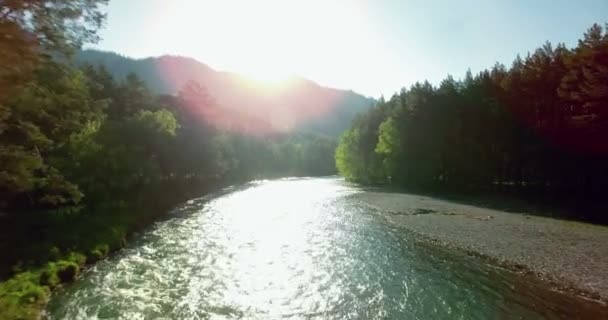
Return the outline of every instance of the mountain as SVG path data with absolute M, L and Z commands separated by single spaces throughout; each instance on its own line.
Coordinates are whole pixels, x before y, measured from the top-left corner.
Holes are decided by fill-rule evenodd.
M 323 87 L 309 80 L 298 77 L 292 77 L 272 85 L 266 85 L 234 73 L 218 71 L 192 58 L 176 56 L 165 56 L 141 59 L 134 59 L 114 53 L 94 50 L 83 50 L 76 57 L 77 63 L 103 64 L 116 78 L 121 79 L 130 73 L 134 73 L 147 83 L 149 88 L 159 94 L 175 95 L 190 81 L 194 81 L 203 86 L 214 99 L 217 105 L 227 112 L 239 112 L 241 119 L 244 115 L 254 118 L 262 119 L 277 131 L 288 131 L 295 130 L 316 132 L 336 136 L 348 128 L 355 115 L 366 110 L 373 105 L 374 100 L 363 96 L 354 92 Z

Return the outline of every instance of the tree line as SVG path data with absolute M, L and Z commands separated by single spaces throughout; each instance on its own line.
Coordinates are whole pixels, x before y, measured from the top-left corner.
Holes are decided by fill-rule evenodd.
M 449 76 L 436 87 L 425 81 L 403 89 L 387 100 L 382 99 L 370 110 L 353 121 L 351 128 L 343 134 L 336 152 L 336 163 L 340 174 L 350 180 L 368 184 L 384 184 L 425 189 L 450 188 L 456 190 L 489 189 L 505 189 L 534 190 L 564 195 L 576 194 L 601 196 L 601 192 L 608 187 L 608 121 L 608 28 L 595 24 L 584 35 L 575 48 L 569 49 L 562 44 L 555 46 L 547 43 L 522 59 L 519 55 L 509 68 L 499 63 L 474 75 L 469 71 L 461 81 Z
M 188 197 L 199 195 L 227 184 L 254 179 L 287 176 L 312 176 L 334 174 L 333 154 L 338 141 L 315 133 L 253 134 L 241 128 L 215 125 L 208 117 L 220 111 L 202 84 L 190 83 L 176 96 L 153 94 L 137 76 L 129 75 L 123 79 L 115 79 L 103 65 L 76 66 L 72 59 L 81 44 L 98 40 L 96 32 L 105 19 L 102 9 L 107 0 L 29 0 L 24 1 L 0 1 L 0 163 L 0 281 L 0 309 L 0 319 L 37 318 L 40 307 L 48 296 L 49 288 L 74 278 L 83 264 L 103 258 L 110 251 L 124 246 L 128 234 L 150 222 L 164 211 Z
M 157 96 L 151 93 L 142 81 L 132 74 L 121 80 L 114 79 L 103 66 L 87 65 L 79 69 L 50 60 L 38 65 L 33 78 L 18 94 L 11 95 L 5 102 L 10 111 L 0 135 L 3 167 L 0 182 L 0 206 L 11 211 L 51 209 L 103 201 L 115 201 L 129 196 L 129 191 L 170 180 L 206 180 L 216 182 L 227 179 L 235 181 L 266 177 L 293 175 L 327 175 L 335 172 L 332 158 L 336 143 L 330 138 L 309 133 L 251 135 L 236 129 L 218 128 L 208 121 L 206 110 L 218 108 L 202 86 L 192 82 L 176 96 Z
M 36 234 L 40 241 L 67 252 L 76 245 L 87 247 L 88 240 L 78 239 L 77 234 L 87 235 L 91 229 L 104 230 L 106 225 L 121 226 L 120 236 L 109 237 L 117 244 L 134 225 L 140 225 L 148 218 L 128 211 L 143 206 L 156 212 L 155 207 L 164 207 L 186 197 L 203 193 L 223 185 L 255 179 L 291 176 L 315 176 L 330 175 L 336 173 L 333 156 L 337 141 L 327 136 L 304 132 L 255 134 L 238 127 L 220 127 L 208 118 L 219 109 L 201 84 L 189 83 L 177 96 L 152 94 L 138 77 L 132 74 L 123 79 L 114 79 L 103 65 L 86 65 L 80 68 L 52 59 L 38 61 L 29 79 L 20 89 L 4 99 L 3 105 L 8 112 L 1 122 L 0 141 L 0 208 L 5 227 L 14 230 L 6 230 L 6 252 L 13 252 L 5 267 L 28 255 L 45 261 L 48 251 L 42 253 L 30 244 L 38 242 L 30 236 Z M 64 225 L 81 226 L 73 229 L 64 230 Z M 21 231 L 16 234 L 14 224 L 18 224 Z M 26 255 L 24 247 L 35 251 Z M 58 235 L 67 232 L 70 238 Z

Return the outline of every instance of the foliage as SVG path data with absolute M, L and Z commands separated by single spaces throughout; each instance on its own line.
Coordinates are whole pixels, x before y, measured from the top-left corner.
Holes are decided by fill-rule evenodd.
M 86 262 L 94 262 L 102 259 L 108 255 L 110 250 L 110 249 L 109 245 L 105 244 L 99 244 L 94 247 L 94 248 L 90 250 L 89 254 L 89 258 Z
M 2 0 L 0 4 L 0 67 L 0 133 L 4 124 L 3 119 L 12 110 L 4 104 L 4 100 L 9 97 L 32 77 L 32 73 L 36 70 L 38 63 L 48 61 L 50 56 L 64 56 L 69 54 L 86 42 L 94 42 L 98 39 L 96 33 L 98 28 L 103 24 L 105 17 L 101 9 L 108 0 L 66 0 L 62 1 L 48 0 Z
M 556 47 L 546 44 L 523 59 L 517 56 L 510 70 L 499 64 L 474 76 L 469 71 L 462 81 L 457 81 L 448 76 L 437 88 L 427 83 L 418 83 L 396 94 L 388 101 L 381 100 L 374 108 L 354 121 L 351 128 L 342 137 L 336 153 L 336 163 L 340 174 L 350 180 L 368 183 L 383 183 L 410 187 L 467 189 L 472 188 L 498 189 L 513 188 L 548 191 L 571 195 L 575 194 L 598 195 L 606 188 L 608 179 L 605 164 L 608 154 L 608 125 L 606 109 L 608 105 L 608 32 L 598 25 L 594 25 L 574 49 L 570 50 L 560 44 Z M 382 164 L 381 176 L 378 176 L 378 165 L 375 157 L 380 157 Z
M 52 1 L 48 0 L 0 1 L 0 221 L 0 297 L 0 319 L 36 319 L 52 288 L 75 279 L 85 263 L 92 263 L 125 246 L 128 234 L 147 224 L 177 203 L 225 184 L 256 178 L 290 175 L 328 175 L 334 173 L 333 153 L 336 145 L 333 139 L 309 133 L 266 135 L 251 135 L 215 125 L 208 115 L 220 112 L 203 86 L 191 82 L 179 96 L 157 96 L 148 89 L 143 81 L 133 74 L 115 80 L 105 66 L 87 65 L 78 70 L 68 59 L 70 52 L 96 39 L 95 31 L 105 18 L 99 9 L 107 0 L 82 0 Z
M 52 207 L 78 203 L 82 197 L 82 193 L 75 184 L 67 180 L 61 173 L 55 160 L 63 156 L 62 149 L 73 134 L 84 129 L 83 125 L 101 117 L 101 105 L 90 98 L 83 74 L 54 63 L 44 63 L 36 72 L 35 78 L 24 87 L 19 93 L 7 99 L 6 104 L 11 111 L 6 119 L 4 129 L 0 134 L 0 156 L 4 165 L 0 172 L 0 203 L 27 208 Z
M 380 156 L 374 152 L 376 148 L 378 132 L 379 127 L 385 116 L 386 109 L 384 99 L 382 99 L 366 114 L 357 116 L 353 122 L 353 127 L 342 135 L 339 146 L 336 150 L 336 166 L 339 172 L 348 179 L 354 181 L 373 184 L 381 183 L 383 178 L 382 167 L 382 160 Z
M 71 253 L 63 259 L 47 263 L 44 267 L 35 269 L 17 274 L 13 277 L 4 282 L 0 283 L 0 319 L 35 319 L 39 318 L 39 308 L 48 300 L 51 289 L 61 284 L 73 281 L 78 274 L 85 261 L 85 256 L 75 253 Z
M 0 283 L 0 319 L 34 319 L 38 318 L 40 308 L 48 297 L 49 293 L 48 287 L 39 284 L 39 280 L 40 276 L 39 272 L 25 272 L 19 274 L 4 282 Z

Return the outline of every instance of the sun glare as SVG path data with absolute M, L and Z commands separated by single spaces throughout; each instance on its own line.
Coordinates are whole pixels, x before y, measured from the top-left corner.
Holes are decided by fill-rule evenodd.
M 384 46 L 363 1 L 349 0 L 324 1 L 320 0 L 296 1 L 270 0 L 249 1 L 229 0 L 218 1 L 204 0 L 176 0 L 169 2 L 163 2 L 162 9 L 155 13 L 155 21 L 148 22 L 146 27 L 154 37 L 150 42 L 167 39 L 166 47 L 171 48 L 171 52 L 194 57 L 217 69 L 239 73 L 270 85 L 285 79 L 294 74 L 313 79 L 324 85 L 331 86 L 338 83 L 346 84 L 352 83 L 349 88 L 357 88 L 356 77 L 352 77 L 353 70 L 371 75 L 380 71 L 377 65 L 360 63 L 367 57 L 378 56 L 378 63 L 384 63 L 392 59 L 381 56 L 390 50 L 381 50 Z
M 241 72 L 241 74 L 251 79 L 264 86 L 271 88 L 278 86 L 285 81 L 290 78 L 290 73 L 286 72 L 282 70 L 274 70 L 267 68 L 260 68 L 259 70 L 255 70 L 258 68 L 251 68 L 251 70 Z

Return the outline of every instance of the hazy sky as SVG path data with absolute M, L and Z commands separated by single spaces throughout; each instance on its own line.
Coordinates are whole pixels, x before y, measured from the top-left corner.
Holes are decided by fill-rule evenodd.
M 138 58 L 166 54 L 192 56 L 216 69 L 237 72 L 257 78 L 272 80 L 291 74 L 297 74 L 328 86 L 353 90 L 370 96 L 389 95 L 403 87 L 425 78 L 436 84 L 449 73 L 460 79 L 469 67 L 474 72 L 491 66 L 498 61 L 509 65 L 517 53 L 524 55 L 548 40 L 554 43 L 564 42 L 569 46 L 573 46 L 591 24 L 608 22 L 608 0 L 334 0 L 111 0 L 108 9 L 108 23 L 102 34 L 104 40 L 95 47 Z

